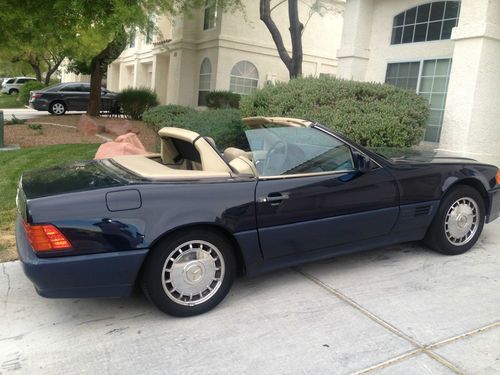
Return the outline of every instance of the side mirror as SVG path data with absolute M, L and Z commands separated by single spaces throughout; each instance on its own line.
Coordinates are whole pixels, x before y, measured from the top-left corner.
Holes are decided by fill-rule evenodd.
M 362 173 L 366 173 L 370 171 L 372 168 L 372 163 L 371 159 L 367 156 L 363 154 L 359 153 L 355 153 L 357 161 L 357 167 L 358 171 Z

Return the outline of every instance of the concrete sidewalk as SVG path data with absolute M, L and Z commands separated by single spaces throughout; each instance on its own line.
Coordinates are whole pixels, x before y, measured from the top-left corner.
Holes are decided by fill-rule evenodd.
M 95 299 L 51 300 L 38 297 L 17 262 L 1 264 L 0 281 L 0 374 L 23 373 L 67 374 L 72 373 L 97 374 L 108 373 L 207 374 L 331 374 L 365 373 L 384 374 L 500 374 L 500 221 L 487 225 L 479 243 L 469 253 L 454 257 L 443 256 L 411 244 L 343 257 L 250 279 L 238 280 L 226 300 L 216 309 L 204 315 L 186 319 L 172 318 L 157 311 L 139 293 L 131 298 L 100 300 Z

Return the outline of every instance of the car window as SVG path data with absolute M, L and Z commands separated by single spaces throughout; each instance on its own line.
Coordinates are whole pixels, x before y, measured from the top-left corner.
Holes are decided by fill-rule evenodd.
M 6 82 L 6 84 L 10 84 L 14 83 L 15 79 L 13 78 L 6 80 L 5 84 Z
M 84 84 L 80 86 L 81 91 L 84 92 L 90 92 L 90 85 Z
M 68 85 L 64 86 L 59 90 L 62 92 L 79 92 L 81 91 L 80 88 L 81 85 L 77 84 L 71 84 L 73 85 Z
M 267 127 L 269 128 L 254 129 L 245 131 L 253 158 L 259 176 L 273 176 L 316 173 L 351 170 L 355 170 L 350 147 L 334 137 L 314 128 L 290 127 Z
M 26 83 L 29 79 L 21 78 L 17 80 L 16 83 L 18 84 L 22 84 Z

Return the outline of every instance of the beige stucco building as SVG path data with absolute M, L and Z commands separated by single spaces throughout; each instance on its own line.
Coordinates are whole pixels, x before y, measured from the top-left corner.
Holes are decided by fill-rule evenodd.
M 338 52 L 338 76 L 348 79 L 367 81 L 385 82 L 418 92 L 429 100 L 431 107 L 431 114 L 423 141 L 429 142 L 443 151 L 454 152 L 500 165 L 500 98 L 498 94 L 500 85 L 500 0 L 427 1 L 423 0 L 347 0 L 345 12 L 341 46 Z
M 207 8 L 194 12 L 189 16 L 182 16 L 173 18 L 157 17 L 156 24 L 160 31 L 156 36 L 137 34 L 125 51 L 108 67 L 107 86 L 110 90 L 119 91 L 127 87 L 149 87 L 157 92 L 160 102 L 193 106 L 204 105 L 204 94 L 213 90 L 228 90 L 245 94 L 269 82 L 288 80 L 288 71 L 278 56 L 277 50 L 269 32 L 259 17 L 259 0 L 244 0 L 245 11 L 222 12 L 209 0 Z M 300 2 L 300 18 L 306 25 L 303 35 L 304 62 L 303 71 L 304 75 L 336 74 L 337 67 L 336 52 L 339 47 L 342 30 L 342 16 L 345 0 L 305 0 Z M 272 11 L 273 17 L 281 32 L 287 46 L 291 46 L 288 28 L 288 8 L 284 2 Z M 311 4 L 320 4 L 319 10 L 312 11 Z

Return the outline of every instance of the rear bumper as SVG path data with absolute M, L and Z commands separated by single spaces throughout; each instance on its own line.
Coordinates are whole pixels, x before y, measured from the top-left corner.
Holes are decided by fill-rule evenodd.
M 29 107 L 39 111 L 48 111 L 49 107 L 49 105 L 48 101 L 40 99 L 39 99 L 32 101 L 30 99 L 29 103 Z
M 16 238 L 17 248 L 24 272 L 34 285 L 38 294 L 44 297 L 55 298 L 113 297 L 127 296 L 131 293 L 143 261 L 149 250 L 145 249 L 96 254 L 48 258 L 39 258 L 34 252 L 26 237 L 20 217 L 18 217 L 16 227 Z
M 500 186 L 497 187 L 489 191 L 488 196 L 489 194 L 489 208 L 490 206 L 489 212 L 486 219 L 486 222 L 489 223 L 496 219 L 500 216 Z

